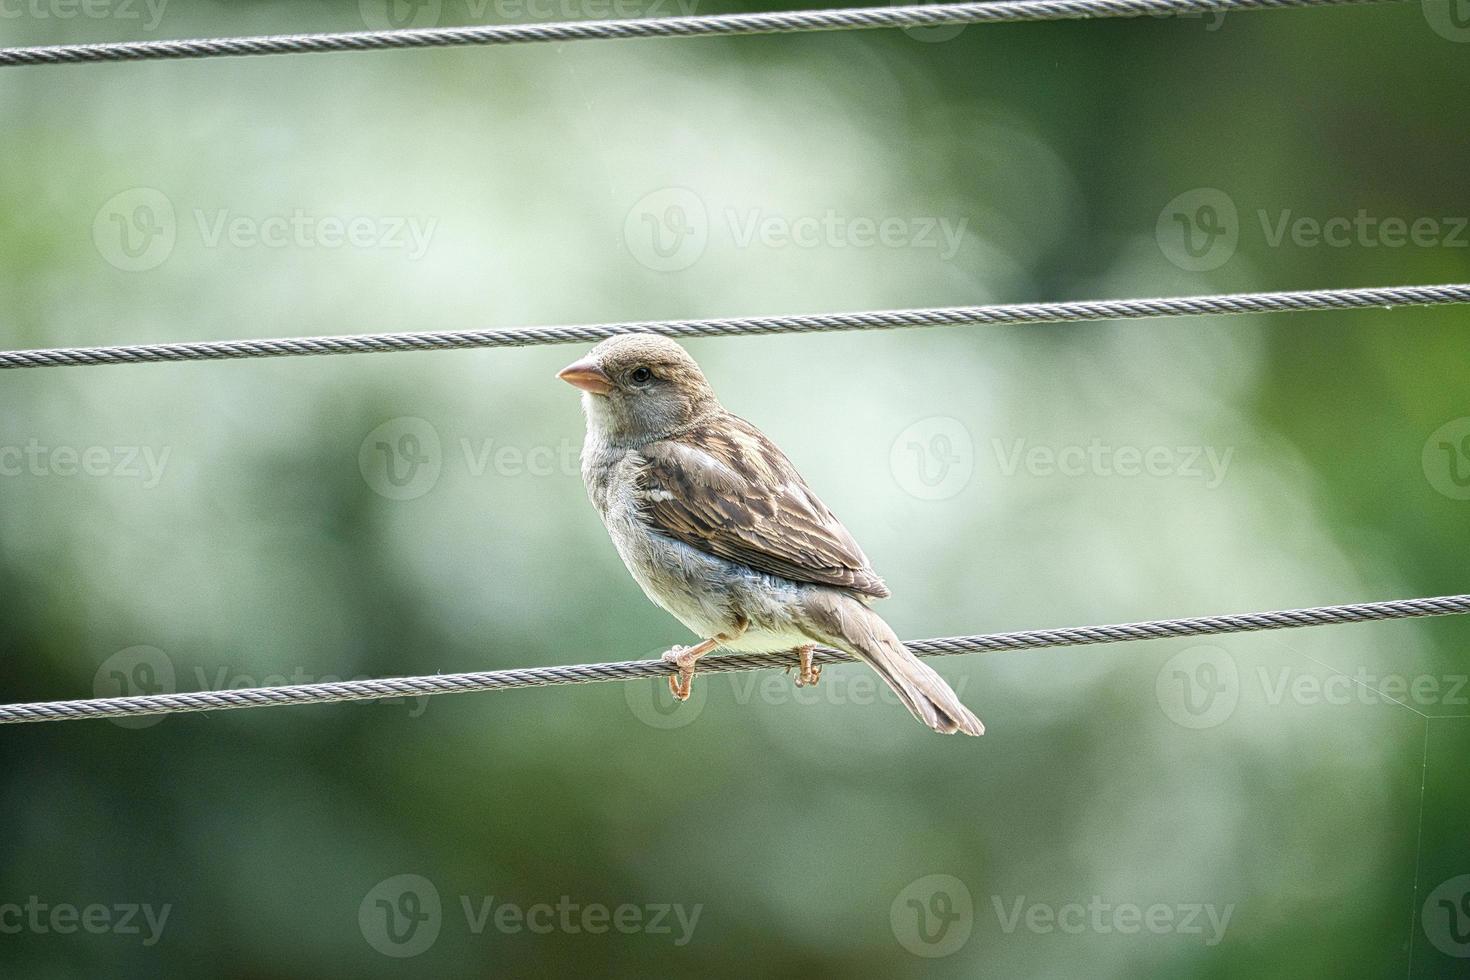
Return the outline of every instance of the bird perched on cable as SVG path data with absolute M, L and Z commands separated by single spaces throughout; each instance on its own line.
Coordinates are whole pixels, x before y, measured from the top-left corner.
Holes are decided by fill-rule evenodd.
M 871 665 L 919 720 L 940 733 L 983 734 L 983 726 L 937 673 L 912 654 L 868 603 L 890 594 L 849 532 L 808 487 L 786 456 L 758 429 L 723 408 L 696 362 L 675 342 L 654 334 L 630 334 L 609 338 L 557 376 L 580 389 L 588 427 L 581 462 L 587 490 L 627 568 L 650 599 L 703 639 L 699 644 L 671 649 L 663 658 L 678 669 L 668 680 L 676 699 L 688 698 L 698 658 L 716 648 L 745 652 L 799 651 L 798 685 L 816 684 L 821 669 L 812 667 L 811 650 L 820 642 L 846 651 Z

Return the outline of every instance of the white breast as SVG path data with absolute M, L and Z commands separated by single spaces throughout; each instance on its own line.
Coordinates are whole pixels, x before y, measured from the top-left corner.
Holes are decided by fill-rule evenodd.
M 747 633 L 727 648 L 745 651 L 786 650 L 810 641 L 790 624 L 790 610 L 807 586 L 772 577 L 705 553 L 650 529 L 641 516 L 644 503 L 636 489 L 635 473 L 641 463 L 636 454 L 595 445 L 590 437 L 583 458 L 583 471 L 589 493 L 622 560 L 645 594 L 702 639 L 733 632 L 739 619 L 747 622 Z

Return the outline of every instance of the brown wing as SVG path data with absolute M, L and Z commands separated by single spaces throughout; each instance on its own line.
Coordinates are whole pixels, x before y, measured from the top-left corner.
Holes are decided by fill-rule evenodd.
M 755 427 L 733 416 L 723 415 L 694 430 L 648 445 L 642 453 L 646 461 L 639 474 L 644 518 L 657 531 L 707 553 L 744 564 L 759 571 L 800 582 L 829 585 L 880 598 L 890 594 L 849 532 L 807 486 L 788 459 Z

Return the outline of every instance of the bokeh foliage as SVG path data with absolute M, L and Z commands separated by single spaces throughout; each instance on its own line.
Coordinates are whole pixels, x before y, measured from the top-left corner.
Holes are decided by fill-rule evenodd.
M 1191 730 L 1161 710 L 1157 680 L 1183 641 L 954 659 L 939 665 L 991 729 L 981 741 L 935 738 L 891 703 L 837 704 L 858 668 L 831 669 L 818 704 L 794 704 L 788 690 L 713 677 L 691 723 L 662 729 L 621 685 L 179 717 L 136 731 L 104 722 L 6 728 L 0 740 L 0 902 L 170 904 L 172 918 L 155 946 L 125 935 L 0 934 L 5 977 L 502 975 L 903 976 L 1453 975 L 1415 917 L 1430 890 L 1470 869 L 1464 826 L 1470 722 L 1454 704 L 1322 703 L 1278 691 L 1281 678 L 1464 676 L 1470 621 L 1437 620 L 1220 639 L 1239 674 L 1239 705 L 1222 724 Z M 31 69 L 0 72 L 0 306 L 6 347 L 486 326 L 1467 280 L 1470 247 L 1272 244 L 1259 216 L 1450 218 L 1470 214 L 1470 46 L 1437 34 L 1417 4 L 1157 20 L 971 27 L 940 43 L 893 31 Z M 919 637 L 1467 591 L 1470 503 L 1438 491 L 1420 459 L 1432 432 L 1468 414 L 1464 310 L 1446 309 L 707 341 L 690 345 L 731 408 L 770 431 L 859 538 L 895 593 L 882 607 L 901 635 Z M 0 694 L 6 702 L 89 696 L 104 661 L 138 645 L 164 652 L 181 689 L 265 679 L 444 672 L 649 656 L 688 637 L 627 578 L 565 460 L 582 438 L 576 399 L 551 376 L 575 351 L 542 349 L 9 373 L 0 380 L 0 446 L 135 447 L 169 455 L 161 479 L 0 476 Z M 176 3 L 152 33 L 123 18 L 0 18 L 4 44 L 362 28 L 364 2 Z M 702 905 L 695 936 L 472 932 L 459 901 L 574 902 Z M 198 216 L 293 214 L 416 218 L 435 222 L 429 249 L 209 246 Z M 741 246 L 725 215 L 795 217 L 826 214 L 966 221 L 960 249 Z M 1225 937 L 1006 930 L 994 904 L 1089 902 L 1233 905 Z M 1001 447 L 1202 447 L 1232 454 L 1223 480 L 1004 472 Z M 358 908 L 377 883 L 404 873 L 427 877 L 444 900 L 441 936 L 419 959 L 390 959 L 366 942 Z M 905 951 L 889 915 L 904 887 L 931 873 L 958 877 L 974 896 L 973 936 L 951 957 L 928 960 Z M 629 209 L 662 187 L 692 190 L 709 210 L 709 247 L 689 269 L 651 271 L 624 235 Z M 94 244 L 93 223 L 117 193 L 157 188 L 176 209 L 178 244 L 157 269 L 125 272 Z M 1221 190 L 1238 209 L 1239 247 L 1220 267 L 1191 273 L 1170 260 L 1155 227 L 1168 202 L 1198 187 Z M 423 418 L 441 438 L 442 473 L 430 493 L 392 501 L 363 476 L 359 451 L 378 425 Z M 972 442 L 974 474 L 957 495 L 930 501 L 909 493 L 890 451 L 910 425 L 955 419 Z M 476 474 L 472 456 L 489 446 L 556 460 L 541 476 L 504 458 Z M 443 23 L 477 20 L 460 0 L 445 0 Z

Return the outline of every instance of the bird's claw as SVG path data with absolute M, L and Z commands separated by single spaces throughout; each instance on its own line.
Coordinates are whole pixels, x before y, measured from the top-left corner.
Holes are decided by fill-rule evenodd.
M 694 666 L 697 657 L 690 654 L 688 647 L 676 646 L 665 652 L 661 659 L 677 668 L 677 672 L 667 677 L 671 693 L 674 699 L 681 702 L 689 700 L 695 671 Z
M 797 687 L 815 687 L 819 682 L 822 670 L 821 666 L 814 666 L 812 660 L 812 646 L 806 646 L 797 649 L 800 664 L 798 674 L 795 683 Z

